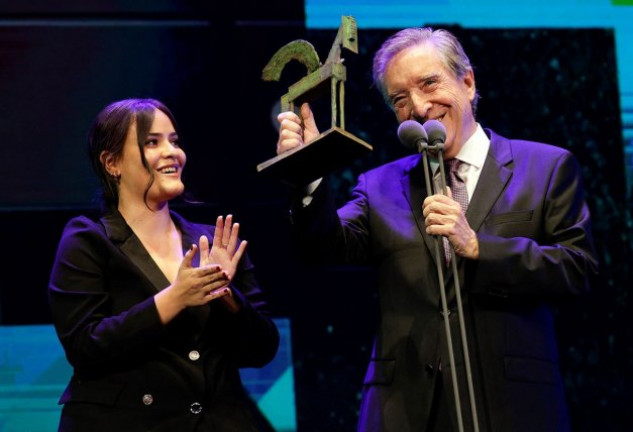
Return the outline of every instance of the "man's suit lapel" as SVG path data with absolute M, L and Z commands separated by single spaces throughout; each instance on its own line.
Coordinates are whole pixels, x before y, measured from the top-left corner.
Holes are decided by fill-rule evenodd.
M 489 130 L 485 130 L 491 140 L 490 148 L 474 193 L 470 201 L 466 216 L 471 228 L 475 231 L 479 230 L 494 205 L 501 195 L 512 175 L 511 165 L 512 161 L 512 155 L 509 141 Z M 409 204 L 417 226 L 428 249 L 430 256 L 437 267 L 438 263 L 435 251 L 436 239 L 426 233 L 424 219 L 422 212 L 422 204 L 427 195 L 422 157 L 412 159 L 409 165 L 405 166 L 401 180 L 402 190 Z M 452 267 L 448 266 L 445 273 L 445 284 L 450 287 L 453 282 Z M 440 252 L 440 265 L 444 266 L 443 256 Z M 449 301 L 454 297 L 451 293 Z
M 426 233 L 424 219 L 422 212 L 422 204 L 427 195 L 422 156 L 411 160 L 409 165 L 405 167 L 401 180 L 402 190 L 409 204 L 417 226 L 433 260 L 437 266 L 436 254 L 435 250 L 436 246 L 434 237 Z
M 491 140 L 490 149 L 487 156 L 479 179 L 468 208 L 466 215 L 469 224 L 474 231 L 478 231 L 494 205 L 501 195 L 507 184 L 512 176 L 512 171 L 510 167 L 512 160 L 511 146 L 508 140 L 487 129 L 485 129 Z

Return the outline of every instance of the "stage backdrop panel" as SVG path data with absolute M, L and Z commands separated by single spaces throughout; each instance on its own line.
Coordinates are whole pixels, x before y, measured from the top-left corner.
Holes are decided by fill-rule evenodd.
M 228 78 L 231 65 L 225 61 L 224 44 L 217 42 L 229 34 L 220 23 L 203 19 L 169 19 L 153 20 L 145 18 L 137 20 L 111 19 L 88 21 L 19 21 L 9 26 L 0 26 L 0 128 L 3 132 L 3 150 L 10 151 L 10 163 L 4 164 L 0 197 L 0 210 L 69 207 L 77 208 L 94 206 L 94 193 L 97 185 L 86 154 L 88 131 L 97 113 L 111 101 L 133 97 L 152 97 L 162 100 L 173 110 L 179 123 L 183 143 L 190 160 L 187 175 L 200 185 L 198 191 L 202 198 L 214 199 L 209 185 L 217 183 L 225 172 L 222 158 L 209 157 L 209 147 L 226 143 L 226 129 L 216 125 L 227 124 L 223 116 L 228 114 L 225 93 L 230 85 Z

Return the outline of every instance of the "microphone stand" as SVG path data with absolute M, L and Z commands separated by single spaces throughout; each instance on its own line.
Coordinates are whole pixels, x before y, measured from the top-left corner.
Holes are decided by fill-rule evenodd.
M 449 361 L 451 365 L 451 377 L 457 416 L 458 432 L 464 432 L 461 404 L 459 394 L 459 386 L 457 380 L 455 360 L 452 341 L 452 336 L 449 319 L 449 312 L 447 302 L 442 261 L 444 257 L 440 249 L 440 236 L 434 235 L 434 246 L 437 263 L 436 267 L 438 274 L 444 323 L 448 348 Z M 459 276 L 456 261 L 456 256 L 453 246 L 449 243 L 454 283 L 462 347 L 466 372 L 468 391 L 474 431 L 479 432 L 478 421 L 468 346 L 466 336 L 463 306 L 461 297 Z M 443 160 L 444 142 L 437 142 L 431 145 L 423 141 L 418 143 L 422 155 L 425 180 L 427 191 L 432 191 L 429 168 L 428 150 L 433 150 L 437 152 L 440 169 L 440 187 L 442 195 L 447 195 L 445 171 Z

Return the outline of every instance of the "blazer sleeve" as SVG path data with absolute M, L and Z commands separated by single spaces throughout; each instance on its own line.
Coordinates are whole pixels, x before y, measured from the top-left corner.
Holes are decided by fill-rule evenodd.
M 163 328 L 152 296 L 143 295 L 130 307 L 120 311 L 114 311 L 112 294 L 108 284 L 116 285 L 116 268 L 113 272 L 111 261 L 115 253 L 114 248 L 99 225 L 84 217 L 73 218 L 65 227 L 57 250 L 49 282 L 48 293 L 53 322 L 70 364 L 78 371 L 106 369 L 116 366 L 132 358 L 131 353 L 142 353 L 155 346 L 163 334 Z
M 598 267 L 592 239 L 589 210 L 584 198 L 580 167 L 575 157 L 569 151 L 560 151 L 551 170 L 545 169 L 530 175 L 548 176 L 544 188 L 544 196 L 534 197 L 538 202 L 538 220 L 533 222 L 539 232 L 536 236 L 519 234 L 520 221 L 514 220 L 506 213 L 507 219 L 494 221 L 490 217 L 487 223 L 493 228 L 494 223 L 505 224 L 507 230 L 512 230 L 512 222 L 516 228 L 516 235 L 500 235 L 493 229 L 483 230 L 478 233 L 480 259 L 467 262 L 468 274 L 466 278 L 470 291 L 504 297 L 521 295 L 557 297 L 585 292 L 589 289 Z M 524 188 L 531 194 L 539 193 L 530 189 L 530 180 L 523 178 Z
M 299 252 L 306 262 L 318 265 L 325 264 L 329 265 L 348 264 L 367 264 L 370 258 L 369 243 L 368 198 L 366 188 L 365 174 L 360 174 L 357 184 L 353 190 L 351 199 L 337 210 L 329 182 L 325 178 L 313 193 L 310 205 L 303 205 L 299 194 L 292 201 L 290 214 L 294 243 L 299 248 Z

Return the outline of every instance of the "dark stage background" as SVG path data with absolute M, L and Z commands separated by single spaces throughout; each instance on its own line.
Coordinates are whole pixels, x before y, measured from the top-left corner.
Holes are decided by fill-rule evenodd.
M 175 113 L 188 157 L 185 181 L 189 190 L 207 204 L 198 207 L 180 206 L 177 210 L 194 220 L 212 222 L 218 214 L 232 213 L 240 223 L 262 285 L 277 316 L 291 318 L 298 428 L 302 432 L 355 430 L 362 381 L 376 322 L 376 299 L 371 271 L 361 268 L 316 269 L 298 261 L 288 234 L 286 187 L 256 173 L 256 165 L 274 156 L 276 131 L 272 118 L 276 103 L 287 87 L 306 72 L 300 65 L 289 64 L 279 83 L 262 82 L 261 70 L 279 47 L 300 37 L 311 41 L 324 61 L 337 31 L 304 29 L 303 5 L 287 0 L 267 3 L 265 7 L 253 0 L 242 2 L 229 13 L 220 13 L 204 2 L 157 1 L 153 2 L 65 2 L 65 6 L 43 0 L 21 5 L 0 2 L 0 127 L 4 160 L 0 185 L 0 236 L 4 245 L 0 291 L 0 324 L 38 324 L 51 322 L 45 298 L 48 276 L 61 230 L 70 216 L 96 211 L 92 199 L 96 187 L 85 153 L 86 134 L 96 113 L 110 101 L 127 97 L 153 97 L 163 100 Z M 573 29 L 471 30 L 449 27 L 460 36 L 473 62 L 480 93 L 479 120 L 505 136 L 544 141 L 573 150 L 583 166 L 585 184 L 594 222 L 594 234 L 601 261 L 601 275 L 592 292 L 557 311 L 561 358 L 575 431 L 633 431 L 629 410 L 633 396 L 633 303 L 629 297 L 633 256 L 631 197 L 625 197 L 625 180 L 613 34 L 609 29 Z M 371 56 L 380 43 L 396 29 L 360 30 L 358 55 L 343 51 L 348 74 L 346 106 L 347 129 L 374 146 L 374 152 L 331 176 L 342 202 L 362 170 L 408 154 L 396 138 L 397 123 L 370 82 Z

